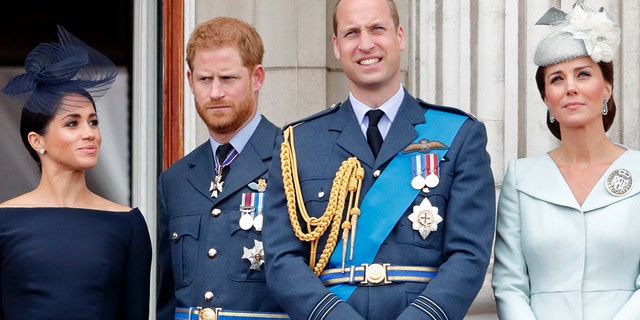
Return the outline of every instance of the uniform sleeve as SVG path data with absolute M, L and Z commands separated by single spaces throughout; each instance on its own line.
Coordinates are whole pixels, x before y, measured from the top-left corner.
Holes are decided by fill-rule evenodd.
M 494 290 L 498 314 L 501 319 L 527 319 L 536 320 L 530 307 L 530 292 L 529 279 L 521 241 L 521 225 L 520 208 L 516 183 L 516 160 L 512 160 L 508 165 L 498 203 L 497 228 L 492 283 Z
M 174 282 L 171 258 L 170 240 L 168 236 L 168 221 L 169 217 L 164 200 L 163 186 L 164 174 L 161 174 L 158 180 L 158 223 L 157 246 L 158 281 L 157 285 L 156 320 L 173 320 L 177 301 L 176 300 L 174 290 Z
M 443 250 L 444 262 L 439 266 L 438 275 L 427 285 L 425 289 L 405 310 L 398 319 L 462 319 L 465 315 L 483 284 L 490 260 L 495 230 L 495 185 L 490 164 L 490 156 L 486 150 L 487 140 L 486 130 L 482 122 L 467 120 L 452 143 L 451 147 L 446 156 L 449 160 L 454 162 L 453 177 L 446 209 L 447 220 Z
M 152 254 L 152 249 L 150 237 L 147 225 L 140 211 L 135 208 L 132 213 L 133 227 L 133 231 L 130 248 L 124 270 L 122 291 L 119 305 L 120 307 L 118 319 L 131 320 L 148 319 L 149 313 L 150 281 L 150 273 Z
M 280 165 L 280 148 L 277 146 L 269 173 L 269 183 L 266 190 L 265 203 L 263 236 L 265 255 L 265 269 L 268 288 L 278 302 L 292 319 L 307 319 L 311 320 L 320 319 L 330 320 L 339 319 L 347 319 L 354 320 L 363 319 L 352 307 L 340 299 L 325 287 L 309 267 L 307 259 L 310 251 L 308 243 L 300 241 L 294 234 L 288 215 Z M 281 136 L 276 145 L 280 146 L 282 140 Z

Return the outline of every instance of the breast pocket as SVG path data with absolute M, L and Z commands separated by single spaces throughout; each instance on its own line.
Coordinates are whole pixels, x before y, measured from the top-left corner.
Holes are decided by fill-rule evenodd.
M 239 221 L 243 214 L 238 209 L 230 212 L 233 218 L 229 220 L 230 239 L 227 244 L 228 253 L 226 269 L 229 279 L 235 282 L 244 283 L 253 283 L 251 282 L 265 283 L 264 264 L 264 249 L 262 240 L 261 231 L 256 230 L 255 226 L 246 224 L 245 228 L 241 228 Z M 248 215 L 252 221 L 259 214 L 255 212 L 245 212 L 244 215 Z
M 331 190 L 333 183 L 333 179 L 314 179 L 303 181 L 300 183 L 305 206 L 308 212 L 318 217 L 326 211 Z
M 313 217 L 318 218 L 326 212 L 333 183 L 333 179 L 309 179 L 300 182 L 300 188 L 302 192 L 305 207 L 308 214 Z M 298 214 L 298 220 L 300 229 L 306 233 L 308 232 L 307 223 L 303 218 L 299 212 Z M 322 236 L 323 240 L 320 241 L 321 245 L 325 242 L 330 232 L 328 228 Z M 323 248 L 319 247 L 318 246 L 316 256 L 317 261 L 321 257 Z
M 441 250 L 443 245 L 446 220 L 446 201 L 444 196 L 433 189 L 428 193 L 420 192 L 419 196 L 414 201 L 409 207 L 397 225 L 398 230 L 394 233 L 395 239 L 398 243 L 414 245 L 418 247 Z M 437 208 L 437 213 L 443 219 L 439 223 L 435 224 L 434 230 L 430 230 L 426 238 L 423 238 L 419 229 L 419 224 L 416 224 L 409 218 L 413 211 L 415 206 L 420 206 L 425 196 L 427 196 L 431 206 Z
M 176 289 L 190 285 L 194 278 L 196 272 L 198 243 L 201 214 L 195 215 L 179 216 L 172 218 L 169 222 L 169 227 L 171 240 L 172 264 Z

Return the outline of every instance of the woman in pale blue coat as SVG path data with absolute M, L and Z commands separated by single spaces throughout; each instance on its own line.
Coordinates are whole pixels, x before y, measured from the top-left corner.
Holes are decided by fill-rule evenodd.
M 568 16 L 554 8 L 539 21 L 555 25 L 558 19 L 565 21 L 538 45 L 534 61 L 539 67 L 536 77 L 539 91 L 547 107 L 547 124 L 551 132 L 561 141 L 559 147 L 545 154 L 511 161 L 508 166 L 498 204 L 497 234 L 492 284 L 494 288 L 499 318 L 508 320 L 547 319 L 572 320 L 640 319 L 640 188 L 634 180 L 640 178 L 640 152 L 610 141 L 605 134 L 614 119 L 616 108 L 613 99 L 613 59 L 619 45 L 620 29 L 603 10 L 587 12 L 578 4 Z

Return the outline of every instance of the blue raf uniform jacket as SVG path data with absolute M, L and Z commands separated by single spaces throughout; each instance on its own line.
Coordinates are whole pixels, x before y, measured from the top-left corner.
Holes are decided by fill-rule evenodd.
M 217 198 L 211 197 L 210 184 L 214 177 L 214 161 L 209 140 L 201 145 L 161 174 L 158 181 L 158 287 L 157 320 L 174 320 L 174 307 L 203 307 L 247 311 L 268 311 L 281 312 L 282 310 L 269 293 L 265 283 L 265 274 L 263 265 L 257 270 L 250 270 L 251 262 L 243 258 L 244 248 L 254 248 L 256 240 L 261 241 L 262 234 L 254 229 L 244 230 L 239 227 L 241 193 L 258 192 L 248 186 L 262 177 L 266 179 L 276 140 L 281 130 L 262 116 L 260 123 L 240 154 L 231 164 L 223 189 Z M 214 295 L 210 302 L 204 297 L 208 291 Z M 219 209 L 221 213 L 217 216 L 212 215 L 212 209 Z
M 395 155 L 417 139 L 416 124 L 425 123 L 425 113 L 428 108 L 461 114 L 467 117 L 439 165 L 440 184 L 426 193 L 421 191 L 413 202 L 402 208 L 404 212 L 378 250 L 373 263 L 389 263 L 396 266 L 418 266 L 439 268 L 438 274 L 429 282 L 408 282 L 374 286 L 358 286 L 345 303 L 323 284 L 308 266 L 310 246 L 295 236 L 288 216 L 282 180 L 279 157 L 274 156 L 267 193 L 264 239 L 268 285 L 270 290 L 292 319 L 366 319 L 370 320 L 409 319 L 462 319 L 482 285 L 489 262 L 495 228 L 495 187 L 488 154 L 486 150 L 487 136 L 484 124 L 460 110 L 427 104 L 417 100 L 405 91 L 405 97 L 385 139 L 377 159 L 372 154 L 349 102 L 308 118 L 295 125 L 294 134 L 299 177 L 305 205 L 310 215 L 317 217 L 324 213 L 335 174 L 343 161 L 354 156 L 359 159 L 365 172 L 362 188 L 361 199 L 374 183 L 374 171 L 385 167 Z M 408 217 L 425 196 L 437 208 L 443 220 L 424 240 L 414 228 Z M 376 214 L 375 219 L 385 219 L 385 212 L 362 212 L 362 216 Z M 318 256 L 326 240 L 327 232 L 319 243 Z M 368 232 L 358 228 L 357 233 Z

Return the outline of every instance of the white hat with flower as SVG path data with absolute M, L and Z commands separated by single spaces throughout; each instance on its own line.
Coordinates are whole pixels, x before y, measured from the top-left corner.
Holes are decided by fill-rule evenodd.
M 571 12 L 567 14 L 556 8 L 551 9 L 535 24 L 555 25 L 559 27 L 546 37 L 539 43 L 534 56 L 534 63 L 539 66 L 546 66 L 586 56 L 591 57 L 594 62 L 611 62 L 616 55 L 620 42 L 620 29 L 603 8 L 593 11 L 585 10 L 580 1 L 575 4 Z

